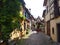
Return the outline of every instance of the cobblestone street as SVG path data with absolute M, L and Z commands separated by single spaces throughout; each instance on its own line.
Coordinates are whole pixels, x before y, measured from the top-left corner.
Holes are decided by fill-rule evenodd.
M 32 32 L 28 39 L 25 39 L 24 45 L 59 45 L 55 42 L 51 41 L 49 37 L 43 33 L 42 32 L 36 33 Z

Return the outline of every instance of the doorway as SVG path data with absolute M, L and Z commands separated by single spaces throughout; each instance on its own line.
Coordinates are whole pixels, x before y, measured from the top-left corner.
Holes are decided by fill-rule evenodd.
M 60 42 L 60 23 L 58 24 L 57 25 L 57 34 L 58 42 Z
M 50 21 L 48 21 L 47 24 L 47 35 L 51 36 L 50 35 Z

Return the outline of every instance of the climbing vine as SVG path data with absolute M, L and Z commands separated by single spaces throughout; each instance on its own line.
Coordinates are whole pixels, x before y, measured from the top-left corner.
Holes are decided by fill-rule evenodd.
M 4 40 L 9 38 L 9 34 L 13 31 L 13 29 L 18 27 L 19 23 L 20 15 L 19 17 L 20 13 L 20 9 L 21 10 L 20 6 L 22 6 L 21 2 L 18 0 L 0 0 L 0 29 L 1 35 L 0 39 L 3 38 L 1 39 L 5 39 Z

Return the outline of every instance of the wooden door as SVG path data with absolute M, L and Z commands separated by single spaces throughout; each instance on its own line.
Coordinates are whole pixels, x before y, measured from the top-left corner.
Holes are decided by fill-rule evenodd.
M 51 36 L 50 35 L 50 21 L 48 21 L 47 24 L 47 35 Z
M 58 35 L 57 33 L 58 42 L 60 42 L 60 23 L 58 24 L 57 25 L 57 31 Z

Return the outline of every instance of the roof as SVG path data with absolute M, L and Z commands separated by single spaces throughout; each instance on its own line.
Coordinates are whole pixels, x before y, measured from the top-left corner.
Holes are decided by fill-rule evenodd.
M 24 8 L 26 12 L 29 16 L 29 19 L 31 19 L 31 17 L 32 17 L 30 12 L 25 6 Z
M 47 2 L 47 0 L 44 0 L 43 6 L 46 6 Z
M 33 15 L 30 15 L 30 19 L 33 19 L 34 21 L 34 19 Z
M 25 6 L 25 10 L 30 16 L 31 14 L 27 8 Z
M 38 16 L 36 20 L 36 22 L 41 22 L 42 19 Z

